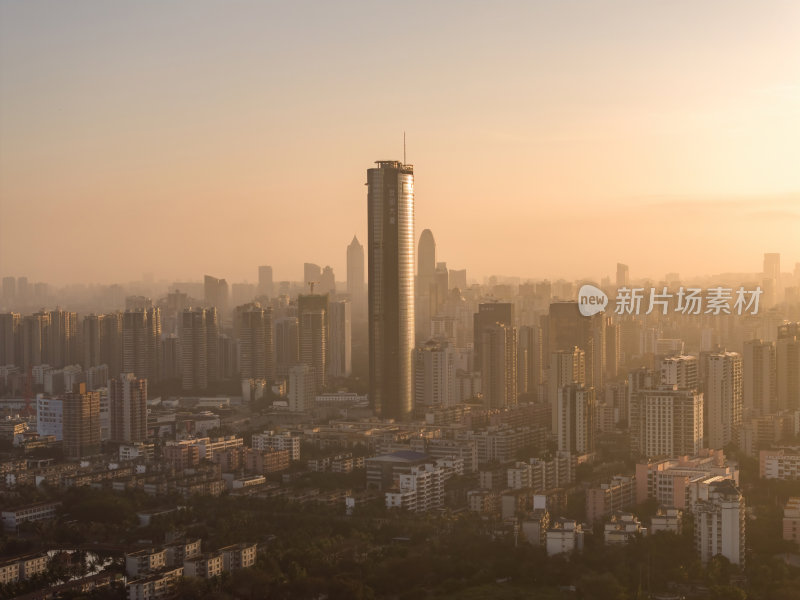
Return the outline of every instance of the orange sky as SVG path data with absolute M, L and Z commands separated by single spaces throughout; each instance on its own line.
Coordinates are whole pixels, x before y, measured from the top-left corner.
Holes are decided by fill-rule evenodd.
M 800 257 L 800 3 L 729 1 L 622 2 L 384 3 L 318 3 L 208 2 L 195 0 L 181 3 L 9 2 L 0 3 L 0 275 L 27 275 L 30 280 L 124 282 L 151 271 L 158 279 L 200 279 L 205 271 L 232 281 L 255 280 L 257 264 L 273 264 L 276 279 L 301 279 L 303 261 L 331 264 L 344 280 L 345 248 L 354 234 L 366 242 L 366 171 L 376 159 L 401 159 L 403 130 L 408 135 L 408 158 L 416 170 L 417 231 L 433 229 L 440 259 L 476 278 L 494 273 L 532 277 L 599 277 L 612 273 L 617 260 L 630 263 L 633 276 L 760 270 L 763 251 L 782 252 L 785 271 Z

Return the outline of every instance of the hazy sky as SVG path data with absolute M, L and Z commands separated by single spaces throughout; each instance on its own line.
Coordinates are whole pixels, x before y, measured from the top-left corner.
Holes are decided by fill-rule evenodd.
M 206 272 L 235 281 L 255 281 L 257 264 L 273 264 L 276 279 L 301 280 L 303 261 L 333 265 L 339 279 L 345 279 L 345 249 L 355 233 L 366 244 L 366 170 L 378 159 L 401 159 L 403 130 L 408 134 L 408 162 L 415 164 L 417 235 L 425 228 L 433 229 L 440 259 L 477 277 L 494 273 L 538 277 L 599 276 L 612 273 L 617 260 L 630 263 L 632 276 L 760 270 L 763 251 L 782 252 L 785 271 L 800 258 L 800 3 L 741 0 L 453 2 L 352 2 L 62 1 L 2 0 L 0 4 L 0 273 L 59 283 L 71 281 L 125 282 L 152 271 L 157 279 L 199 279 Z

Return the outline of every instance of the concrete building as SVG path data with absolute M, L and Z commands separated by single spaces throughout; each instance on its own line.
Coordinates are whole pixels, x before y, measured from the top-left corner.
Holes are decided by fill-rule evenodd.
M 576 384 L 570 384 L 558 388 L 558 392 L 556 408 L 557 414 L 557 436 L 558 450 L 578 455 L 594 453 L 595 433 L 594 417 L 595 399 L 595 389 Z
M 147 434 L 147 381 L 137 377 L 131 372 L 109 380 L 108 394 L 110 411 L 110 438 L 115 442 L 133 443 L 145 441 Z
M 712 557 L 720 554 L 736 565 L 744 566 L 745 558 L 745 522 L 746 518 L 744 498 L 734 482 L 730 480 L 714 481 L 698 486 L 699 496 L 693 507 L 695 539 L 695 546 L 702 563 L 706 564 Z
M 631 418 L 637 420 L 636 426 L 631 425 L 631 450 L 634 455 L 643 455 L 649 457 L 665 456 L 696 455 L 704 445 L 704 396 L 693 388 L 680 388 L 675 384 L 658 386 L 652 389 L 642 389 L 631 397 Z
M 300 460 L 300 437 L 292 436 L 289 432 L 277 433 L 273 431 L 270 431 L 259 434 L 254 434 L 251 439 L 251 445 L 254 450 L 276 450 L 280 451 L 284 450 L 289 452 L 291 461 Z
M 452 406 L 457 403 L 456 374 L 456 351 L 448 342 L 440 340 L 430 340 L 414 350 L 415 391 L 415 406 L 442 407 Z
M 683 525 L 683 513 L 680 509 L 668 507 L 669 508 L 660 507 L 657 511 L 655 515 L 651 517 L 650 533 L 656 533 L 660 531 L 671 532 L 678 534 L 682 533 Z
M 240 379 L 273 380 L 275 369 L 273 331 L 273 312 L 272 307 L 263 307 L 258 303 L 250 303 L 236 307 L 234 315 L 234 333 L 238 346 L 238 361 L 239 375 Z
M 800 409 L 800 327 L 797 322 L 789 325 L 782 325 L 778 331 L 778 338 L 776 342 L 776 362 L 777 402 L 779 410 L 795 410 Z
M 74 460 L 100 453 L 100 395 L 98 391 L 87 392 L 84 384 L 80 384 L 74 391 L 63 395 L 63 449 L 65 458 Z
M 734 430 L 742 421 L 742 360 L 739 354 L 731 352 L 710 354 L 708 357 L 704 400 L 707 406 L 708 423 L 707 428 L 708 435 L 707 444 L 709 448 L 720 449 L 732 442 Z
M 504 408 L 516 405 L 517 401 L 517 353 L 516 329 L 504 323 L 499 322 L 482 327 L 481 332 L 481 383 L 484 405 L 488 409 Z
M 774 343 L 758 339 L 744 342 L 743 351 L 743 371 L 742 375 L 743 391 L 743 413 L 749 417 L 771 414 L 777 409 L 776 347 Z
M 647 529 L 642 526 L 638 518 L 634 515 L 630 513 L 619 512 L 611 516 L 604 526 L 604 543 L 608 545 L 614 545 L 625 544 L 633 540 L 642 535 L 647 535 Z
M 571 553 L 577 551 L 582 551 L 583 547 L 584 535 L 581 525 L 574 521 L 562 517 L 551 522 L 551 527 L 547 529 L 546 536 L 546 549 L 548 557 L 564 553 Z
M 800 497 L 790 497 L 784 508 L 782 524 L 782 536 L 784 540 L 792 542 L 797 545 L 800 544 Z
M 340 300 L 329 303 L 328 310 L 329 314 L 328 347 L 328 356 L 327 365 L 329 376 L 336 378 L 347 378 L 352 374 L 352 304 L 350 300 Z
M 759 454 L 759 461 L 760 465 L 759 474 L 761 478 L 768 479 L 793 480 L 800 479 L 800 447 L 781 447 L 767 450 L 761 450 Z
M 618 475 L 607 482 L 586 490 L 586 510 L 587 522 L 591 525 L 613 514 L 630 508 L 636 504 L 636 478 Z
M 672 356 L 662 359 L 661 364 L 661 381 L 662 385 L 675 386 L 679 389 L 697 390 L 699 386 L 698 367 L 698 362 L 697 357 L 688 355 L 681 355 L 677 356 Z

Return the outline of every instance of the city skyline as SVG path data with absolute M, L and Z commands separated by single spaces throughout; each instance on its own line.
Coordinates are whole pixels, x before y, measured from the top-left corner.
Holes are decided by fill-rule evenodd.
M 632 276 L 677 272 L 689 276 L 735 271 L 759 271 L 762 252 L 780 252 L 789 265 L 799 260 L 800 174 L 793 161 L 800 152 L 799 59 L 794 51 L 800 8 L 794 3 L 772 3 L 773 11 L 744 2 L 677 3 L 646 8 L 619 1 L 602 8 L 570 3 L 510 4 L 500 13 L 489 7 L 420 6 L 397 17 L 399 32 L 382 39 L 371 27 L 386 18 L 388 7 L 349 4 L 336 29 L 328 27 L 334 9 L 321 4 L 310 15 L 293 7 L 245 5 L 230 13 L 214 3 L 198 2 L 196 19 L 186 17 L 180 2 L 172 7 L 84 4 L 85 11 L 35 2 L 2 4 L 0 119 L 4 150 L 0 155 L 0 273 L 49 282 L 121 283 L 151 272 L 158 281 L 215 273 L 232 281 L 254 281 L 256 265 L 272 264 L 276 280 L 294 280 L 302 262 L 329 264 L 343 277 L 346 243 L 354 236 L 367 239 L 363 169 L 375 160 L 399 158 L 407 131 L 407 162 L 417 166 L 417 228 L 433 230 L 441 259 L 479 279 L 492 274 L 537 278 L 597 278 L 612 273 L 615 262 L 630 264 Z M 146 223 L 146 244 L 119 244 L 119 222 Z M 654 232 L 641 223 L 668 223 L 669 253 L 652 243 Z M 385 61 L 395 62 L 403 87 L 375 68 Z M 569 242 L 571 252 L 549 252 Z

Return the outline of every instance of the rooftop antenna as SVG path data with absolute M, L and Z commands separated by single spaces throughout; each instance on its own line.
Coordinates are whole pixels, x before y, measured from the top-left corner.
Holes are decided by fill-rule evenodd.
M 403 159 L 404 157 L 403 163 L 404 165 L 407 164 L 406 161 L 406 134 L 404 130 L 403 139 L 403 152 L 404 150 Z

